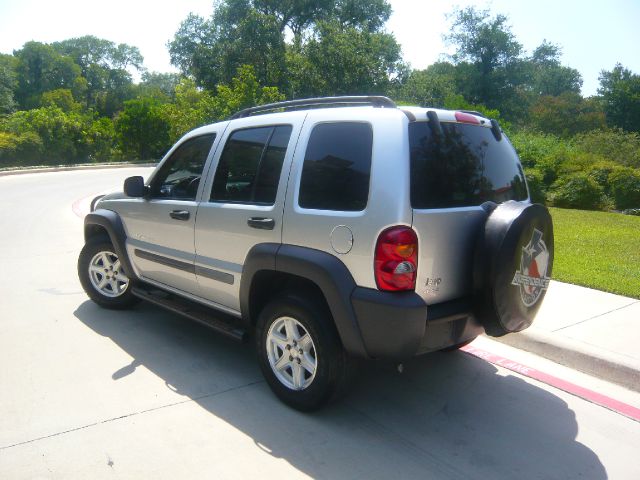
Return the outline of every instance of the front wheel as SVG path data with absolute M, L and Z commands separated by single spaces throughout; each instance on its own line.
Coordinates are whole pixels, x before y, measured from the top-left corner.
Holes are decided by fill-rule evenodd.
M 104 308 L 119 309 L 128 308 L 140 300 L 131 293 L 131 281 L 124 269 L 111 243 L 106 241 L 95 241 L 85 244 L 78 259 L 78 275 L 83 288 L 89 297 L 95 302 Z
M 349 360 L 341 344 L 330 313 L 322 303 L 305 298 L 293 296 L 285 296 L 270 303 L 263 309 L 258 319 L 256 340 L 260 367 L 271 389 L 283 402 L 296 409 L 303 411 L 311 411 L 319 408 L 343 391 L 346 385 Z

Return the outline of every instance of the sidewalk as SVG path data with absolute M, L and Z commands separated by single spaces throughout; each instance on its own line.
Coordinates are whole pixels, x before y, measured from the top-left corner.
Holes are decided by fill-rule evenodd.
M 636 391 L 640 391 L 640 300 L 612 294 L 564 283 L 552 281 L 540 310 L 532 326 L 525 331 L 495 339 L 504 343 L 542 356 L 569 367 L 618 384 Z

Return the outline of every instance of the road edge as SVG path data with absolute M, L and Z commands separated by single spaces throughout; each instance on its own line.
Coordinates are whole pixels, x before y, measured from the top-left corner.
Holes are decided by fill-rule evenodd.
M 62 171 L 86 170 L 122 168 L 143 167 L 153 167 L 157 165 L 157 162 L 136 163 L 130 162 L 123 163 L 91 164 L 67 165 L 37 167 L 30 167 L 5 170 L 0 170 L 0 177 L 34 173 L 44 173 Z

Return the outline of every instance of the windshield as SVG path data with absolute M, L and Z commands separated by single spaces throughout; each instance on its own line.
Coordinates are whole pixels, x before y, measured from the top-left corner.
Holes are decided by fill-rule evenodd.
M 434 135 L 427 122 L 416 122 L 409 124 L 411 175 L 411 203 L 413 208 L 424 209 L 476 206 L 488 201 L 500 203 L 509 200 L 526 200 L 528 196 L 523 172 L 515 150 L 504 135 L 498 142 L 493 135 L 491 129 L 476 125 L 444 122 L 441 125 L 443 135 Z

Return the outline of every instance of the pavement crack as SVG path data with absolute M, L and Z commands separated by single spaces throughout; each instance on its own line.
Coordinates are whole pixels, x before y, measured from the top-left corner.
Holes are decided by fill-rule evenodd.
M 588 318 L 572 324 L 564 326 L 554 330 L 551 330 L 551 332 L 558 332 L 562 330 L 576 326 L 589 321 L 609 314 L 615 312 L 619 311 L 634 305 L 640 303 L 640 301 L 637 300 L 630 303 L 614 309 Z
M 136 416 L 192 402 L 196 402 L 203 399 L 211 398 L 231 392 L 247 388 L 265 382 L 261 380 L 234 387 L 218 392 L 206 394 L 180 401 L 151 408 L 103 420 L 77 427 L 24 441 L 13 444 L 0 447 L 0 451 L 6 450 L 11 448 L 28 444 L 87 429 L 93 427 Z

